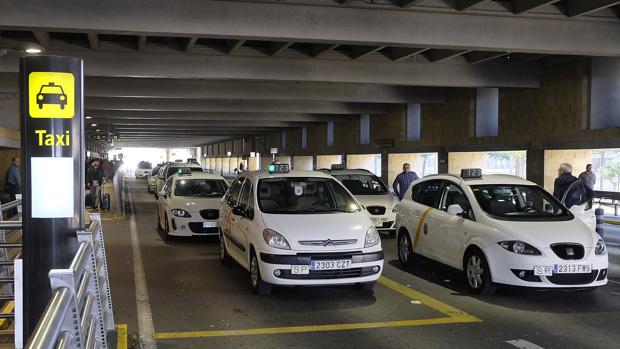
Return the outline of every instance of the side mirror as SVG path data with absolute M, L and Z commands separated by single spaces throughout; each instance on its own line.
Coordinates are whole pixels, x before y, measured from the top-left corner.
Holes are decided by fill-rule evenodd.
M 463 208 L 458 204 L 453 204 L 448 207 L 447 212 L 452 215 L 462 215 L 464 212 Z
M 163 190 L 161 191 L 157 194 L 159 198 L 159 196 L 160 196 L 164 198 L 168 198 L 167 197 L 166 191 Z
M 577 216 L 581 216 L 585 214 L 585 207 L 581 205 L 574 205 L 570 207 L 569 211 L 575 215 Z
M 245 210 L 244 210 L 239 206 L 235 206 L 232 211 L 233 214 L 239 216 L 245 216 L 246 214 Z

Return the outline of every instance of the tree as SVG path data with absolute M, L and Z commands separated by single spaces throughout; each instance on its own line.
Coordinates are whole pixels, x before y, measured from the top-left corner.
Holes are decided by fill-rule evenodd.
M 616 159 L 609 161 L 603 168 L 603 172 L 606 177 L 611 181 L 613 185 L 614 191 L 618 191 L 618 186 L 620 183 L 620 160 Z

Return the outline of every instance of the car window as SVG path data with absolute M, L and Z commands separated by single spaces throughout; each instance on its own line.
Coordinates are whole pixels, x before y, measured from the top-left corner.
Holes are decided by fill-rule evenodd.
M 183 178 L 176 180 L 174 192 L 176 196 L 199 197 L 223 197 L 226 191 L 227 187 L 224 180 L 197 178 Z
M 164 190 L 168 196 L 170 196 L 172 187 L 172 177 L 166 181 L 166 182 L 164 186 Z
M 245 178 L 238 178 L 231 186 L 227 196 L 227 201 L 232 208 L 238 204 L 238 198 L 242 188 L 242 186 L 245 180 Z
M 574 218 L 560 203 L 557 199 L 538 186 L 526 185 L 498 184 L 496 185 L 480 185 L 471 187 L 478 203 L 483 210 L 488 213 L 499 218 L 510 220 L 524 220 L 551 219 L 566 220 Z
M 473 217 L 473 213 L 469 201 L 464 193 L 461 188 L 457 185 L 453 183 L 446 183 L 442 192 L 440 203 L 440 210 L 447 212 L 449 206 L 454 205 L 459 205 L 463 210 L 469 218 Z
M 379 195 L 387 193 L 388 191 L 387 187 L 383 184 L 381 180 L 374 175 L 368 174 L 369 175 L 353 174 L 349 174 L 345 175 L 334 175 L 334 177 L 340 181 L 352 194 L 357 195 Z
M 243 186 L 238 205 L 241 209 L 246 210 L 250 208 L 250 204 L 252 195 L 252 186 L 250 181 L 245 181 L 245 185 Z
M 414 187 L 415 191 L 412 190 L 412 199 L 417 202 L 423 205 L 437 208 L 438 201 L 440 192 L 442 185 L 442 180 L 432 180 L 430 181 L 426 181 L 419 184 Z
M 566 191 L 562 199 L 562 203 L 569 209 L 573 206 L 578 205 L 582 205 L 586 204 L 586 209 L 591 209 L 590 200 L 590 195 L 588 195 L 587 189 L 581 180 L 576 180 L 578 181 L 573 182 Z

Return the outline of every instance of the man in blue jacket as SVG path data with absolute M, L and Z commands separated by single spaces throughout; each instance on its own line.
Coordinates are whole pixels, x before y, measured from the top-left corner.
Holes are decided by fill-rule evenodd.
M 403 163 L 403 173 L 398 174 L 393 183 L 393 188 L 395 193 L 400 200 L 402 200 L 404 195 L 411 183 L 419 178 L 417 174 L 413 171 L 410 171 L 410 163 Z
M 20 157 L 14 157 L 7 171 L 5 178 L 5 190 L 10 196 L 11 201 L 16 200 L 16 194 L 21 194 L 21 176 L 19 167 L 20 167 Z M 11 217 L 17 214 L 17 208 L 11 208 L 7 213 L 9 217 Z

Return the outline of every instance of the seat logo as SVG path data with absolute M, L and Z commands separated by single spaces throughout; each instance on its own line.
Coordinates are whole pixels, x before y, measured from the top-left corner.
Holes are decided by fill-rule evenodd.
M 75 93 L 74 89 L 75 83 L 74 75 L 70 73 L 56 72 L 33 72 L 29 74 L 28 87 L 29 96 L 28 99 L 29 113 L 32 118 L 60 118 L 71 119 L 75 114 Z

